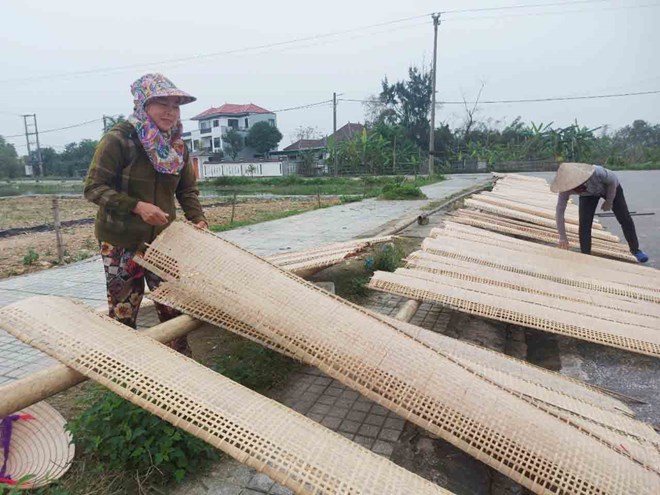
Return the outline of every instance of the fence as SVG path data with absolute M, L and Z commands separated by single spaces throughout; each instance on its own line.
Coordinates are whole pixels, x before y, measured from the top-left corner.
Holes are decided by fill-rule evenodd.
M 539 160 L 535 161 L 511 161 L 498 163 L 491 166 L 491 170 L 499 172 L 520 172 L 543 171 L 556 171 L 559 165 L 558 161 L 552 160 Z

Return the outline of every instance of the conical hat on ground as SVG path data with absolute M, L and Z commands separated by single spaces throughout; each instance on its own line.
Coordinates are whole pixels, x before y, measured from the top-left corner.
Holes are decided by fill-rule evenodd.
M 58 479 L 68 471 L 74 455 L 74 447 L 70 433 L 65 428 L 66 421 L 61 414 L 46 402 L 39 402 L 4 419 L 5 423 L 11 420 L 11 431 L 8 444 L 8 457 L 4 458 L 4 450 L 0 441 L 0 467 L 6 462 L 4 477 L 9 483 L 0 483 L 1 488 L 3 485 L 22 489 L 35 488 L 46 485 Z M 8 427 L 2 430 L 7 431 Z

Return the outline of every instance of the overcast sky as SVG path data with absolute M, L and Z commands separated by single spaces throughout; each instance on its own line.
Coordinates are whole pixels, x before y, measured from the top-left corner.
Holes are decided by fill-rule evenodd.
M 483 101 L 591 95 L 658 90 L 660 86 L 660 0 L 573 1 L 551 0 L 442 1 L 402 0 L 312 2 L 308 1 L 173 1 L 145 2 L 121 0 L 98 2 L 87 0 L 0 0 L 0 136 L 23 133 L 22 113 L 36 113 L 41 131 L 98 119 L 104 114 L 129 114 L 132 108 L 130 83 L 145 72 L 161 71 L 182 89 L 198 97 L 198 101 L 182 108 L 182 118 L 188 118 L 214 105 L 251 102 L 273 111 L 332 99 L 333 90 L 349 99 L 362 99 L 379 92 L 381 79 L 386 75 L 391 82 L 404 78 L 410 65 L 431 64 L 433 37 L 431 12 L 444 11 L 438 37 L 438 100 L 473 99 L 484 81 Z M 618 128 L 640 118 L 659 124 L 660 94 L 563 102 L 480 105 L 478 117 L 506 124 L 519 115 L 527 121 L 570 125 L 574 120 L 591 127 L 606 125 Z M 324 134 L 332 131 L 332 106 L 326 105 L 278 113 L 278 126 L 284 135 L 281 146 L 291 143 L 299 126 L 314 127 Z M 41 145 L 61 148 L 65 143 L 101 136 L 101 122 L 41 135 Z M 364 121 L 364 107 L 358 102 L 339 102 L 338 124 Z M 435 122 L 461 123 L 464 111 L 460 105 L 439 106 Z M 450 11 L 536 4 L 537 8 L 463 12 Z M 7 138 L 25 153 L 25 138 Z

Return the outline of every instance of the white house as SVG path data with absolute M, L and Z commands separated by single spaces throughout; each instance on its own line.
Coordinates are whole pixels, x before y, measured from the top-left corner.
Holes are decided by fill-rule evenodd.
M 212 153 L 225 150 L 222 136 L 230 129 L 235 129 L 245 137 L 250 128 L 256 123 L 265 121 L 276 127 L 276 114 L 252 103 L 242 105 L 226 103 L 219 107 L 212 107 L 190 119 L 197 122 L 197 128 L 183 133 L 183 139 L 191 152 Z M 255 150 L 246 147 L 238 154 L 237 159 L 254 159 Z

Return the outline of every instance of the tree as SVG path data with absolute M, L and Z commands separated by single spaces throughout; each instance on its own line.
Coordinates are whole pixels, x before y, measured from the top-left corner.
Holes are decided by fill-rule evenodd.
M 279 130 L 275 126 L 265 122 L 258 122 L 251 127 L 246 138 L 245 143 L 248 146 L 256 150 L 260 154 L 267 155 L 269 151 L 277 147 L 283 136 Z
M 411 66 L 408 71 L 408 80 L 400 81 L 390 85 L 386 76 L 382 82 L 382 90 L 380 94 L 380 99 L 384 106 L 379 120 L 402 127 L 407 135 L 411 139 L 423 150 L 428 149 L 429 135 L 429 116 L 432 92 L 432 83 L 430 71 Z
M 81 177 L 85 176 L 93 157 L 98 142 L 90 139 L 85 139 L 77 143 L 70 143 L 65 146 L 65 150 L 58 155 L 58 175 L 65 175 L 71 177 Z
M 105 116 L 105 114 L 103 118 L 104 122 L 104 133 L 111 129 L 117 124 L 127 122 L 127 120 L 123 114 L 120 114 L 115 116 Z
M 21 175 L 21 166 L 15 149 L 13 144 L 7 143 L 4 137 L 0 135 L 0 177 L 15 178 Z
M 242 136 L 237 130 L 232 128 L 227 131 L 222 137 L 224 146 L 224 151 L 228 153 L 232 158 L 232 160 L 235 160 L 237 156 L 244 147 L 244 141 Z

